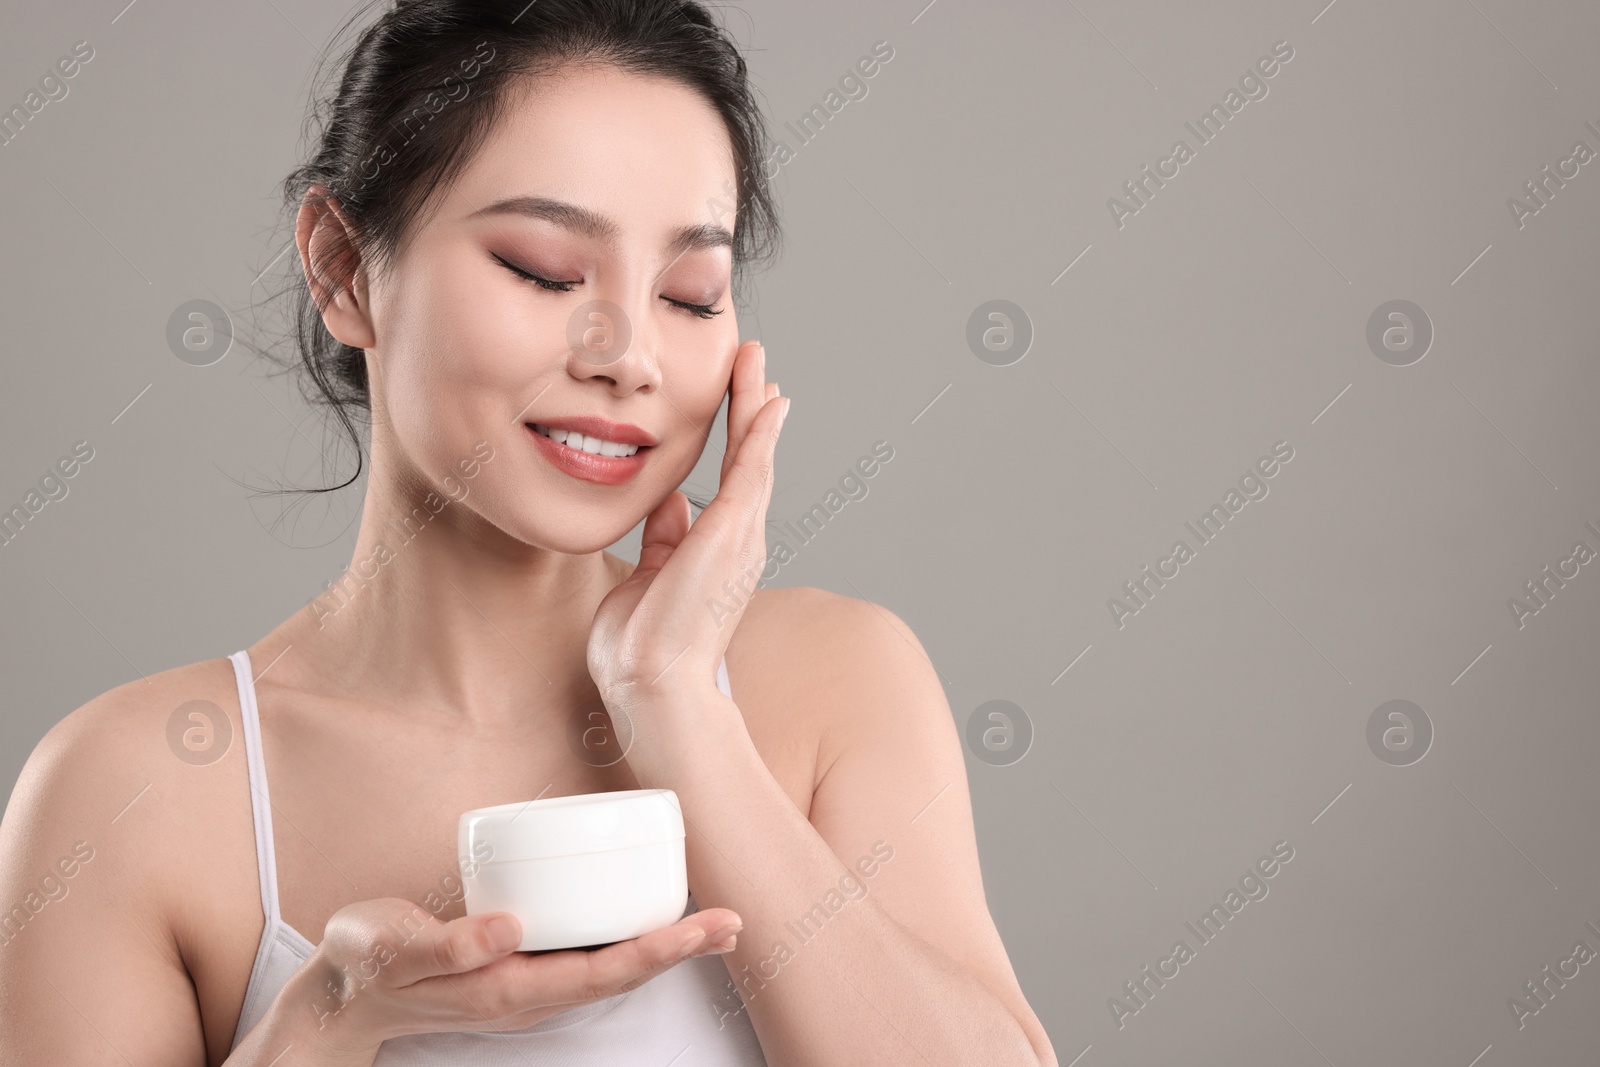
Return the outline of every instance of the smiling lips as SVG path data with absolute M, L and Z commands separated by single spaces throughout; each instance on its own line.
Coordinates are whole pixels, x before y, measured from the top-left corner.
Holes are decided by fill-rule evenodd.
M 580 416 L 525 424 L 537 449 L 561 471 L 582 480 L 608 485 L 620 485 L 632 479 L 642 467 L 649 448 L 657 443 L 657 439 L 642 428 L 628 424 L 617 423 L 595 416 Z

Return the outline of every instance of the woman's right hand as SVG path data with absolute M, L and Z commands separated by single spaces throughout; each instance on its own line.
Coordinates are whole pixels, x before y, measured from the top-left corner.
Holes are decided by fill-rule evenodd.
M 348 904 L 329 919 L 320 945 L 280 993 L 273 1008 L 288 1012 L 291 1031 L 317 1038 L 327 1049 L 361 1062 L 385 1040 L 408 1033 L 519 1030 L 576 1005 L 629 991 L 687 958 L 732 949 L 742 920 L 728 908 L 698 910 L 669 926 L 600 948 L 518 952 L 522 927 L 510 913 L 496 912 L 442 922 L 417 904 L 399 898 L 383 898 Z

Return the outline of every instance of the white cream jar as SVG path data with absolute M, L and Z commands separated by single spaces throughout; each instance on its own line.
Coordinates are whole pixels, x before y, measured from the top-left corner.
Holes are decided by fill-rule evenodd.
M 676 923 L 688 904 L 683 820 L 678 796 L 669 789 L 640 789 L 556 797 L 471 810 L 459 817 L 458 848 L 466 913 L 473 915 L 505 910 L 516 916 L 524 931 L 520 951 L 596 946 L 634 937 Z

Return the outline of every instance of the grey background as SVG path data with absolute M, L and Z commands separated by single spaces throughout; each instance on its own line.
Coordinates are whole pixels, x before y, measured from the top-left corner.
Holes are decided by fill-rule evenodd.
M 1032 748 L 1010 767 L 968 760 L 991 909 L 1063 1065 L 1196 1063 L 1509 1065 L 1595 1062 L 1600 963 L 1588 965 L 1519 1031 L 1506 1001 L 1600 926 L 1596 699 L 1600 564 L 1590 564 L 1520 630 L 1506 601 L 1600 526 L 1594 315 L 1600 162 L 1591 162 L 1519 230 L 1506 202 L 1580 140 L 1600 151 L 1599 9 L 1588 3 L 1463 0 L 1259 2 L 749 3 L 721 9 L 748 53 L 773 129 L 797 151 L 777 180 L 788 246 L 741 325 L 769 346 L 772 374 L 793 398 L 771 518 L 803 514 L 880 438 L 896 455 L 777 579 L 874 599 L 906 618 L 938 667 L 959 726 L 986 700 L 1014 700 L 1033 723 Z M 124 680 L 241 648 L 307 601 L 350 560 L 359 492 L 285 522 L 230 480 L 316 482 L 333 434 L 241 346 L 204 369 L 178 361 L 163 338 L 172 309 L 196 297 L 223 304 L 247 334 L 256 276 L 284 246 L 275 185 L 294 162 L 311 64 L 348 7 L 310 0 L 110 3 L 12 6 L 0 34 L 0 99 L 9 107 L 80 38 L 97 54 L 0 157 L 4 236 L 5 387 L 0 402 L 0 500 L 9 508 L 79 438 L 96 457 L 0 556 L 5 625 L 0 784 L 9 786 L 39 736 L 78 705 Z M 1171 947 L 1278 840 L 1296 850 L 1269 887 L 1119 1030 L 1106 1001 Z M 1120 230 L 1105 202 L 1154 160 L 1280 39 L 1295 57 Z M 1121 629 L 1105 603 L 1157 558 L 1281 439 L 1295 457 Z M 1419 303 L 1436 331 L 1427 357 L 1406 368 L 1380 362 L 1365 342 L 1368 315 L 1392 298 Z M 995 368 L 967 348 L 967 317 L 991 298 L 1019 304 L 1036 333 L 1025 359 Z M 1420 763 L 1391 767 L 1367 748 L 1368 716 L 1396 697 L 1422 706 L 1436 734 Z M 809 145 L 784 131 L 881 39 L 896 53 Z

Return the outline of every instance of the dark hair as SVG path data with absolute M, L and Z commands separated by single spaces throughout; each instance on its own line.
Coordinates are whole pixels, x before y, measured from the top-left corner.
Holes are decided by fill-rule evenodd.
M 699 91 L 724 120 L 732 148 L 738 183 L 725 208 L 735 210 L 732 289 L 737 302 L 746 271 L 775 254 L 781 234 L 763 162 L 768 154 L 765 129 L 748 81 L 747 66 L 733 41 L 694 0 L 384 0 L 388 7 L 338 60 L 343 69 L 336 93 L 317 102 L 306 122 L 318 124 L 315 152 L 282 182 L 282 195 L 291 226 L 312 186 L 325 186 L 357 233 L 353 254 L 374 274 L 390 264 L 415 223 L 466 166 L 508 104 L 507 90 L 522 75 L 549 74 L 571 65 L 604 64 L 632 73 L 667 77 Z M 327 492 L 353 483 L 361 472 L 361 438 L 355 421 L 371 416 L 365 353 L 332 337 L 296 260 L 292 334 L 306 400 L 331 408 L 357 452 L 357 470 L 345 482 L 313 491 Z M 380 0 L 359 8 L 334 37 L 336 41 Z M 354 261 L 333 264 L 335 274 L 347 278 Z

